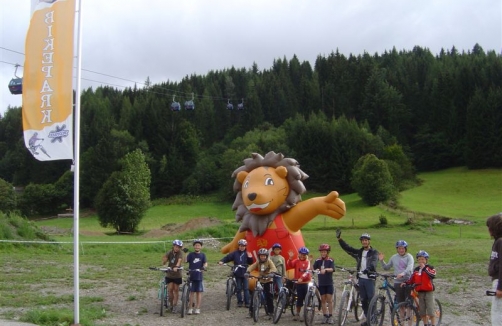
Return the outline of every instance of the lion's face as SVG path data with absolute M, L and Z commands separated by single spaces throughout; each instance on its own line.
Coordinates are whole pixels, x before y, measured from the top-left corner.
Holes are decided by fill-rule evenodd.
M 286 167 L 280 166 L 276 168 L 270 167 L 259 167 L 248 173 L 244 171 L 239 172 L 237 178 L 242 185 L 242 200 L 247 209 L 254 214 L 259 215 L 264 215 L 272 213 L 280 207 L 285 201 L 290 191 L 290 187 L 286 178 L 287 172 Z

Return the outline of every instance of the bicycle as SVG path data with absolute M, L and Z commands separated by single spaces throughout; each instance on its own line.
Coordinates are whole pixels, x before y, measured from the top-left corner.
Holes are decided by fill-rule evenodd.
M 368 314 L 367 319 L 369 325 L 377 325 L 382 326 L 384 321 L 385 315 L 386 305 L 389 309 L 389 313 L 392 313 L 393 309 L 396 304 L 396 300 L 395 289 L 388 279 L 396 276 L 392 274 L 382 274 L 374 272 L 372 274 L 382 278 L 383 282 L 379 289 L 379 293 L 372 298 L 368 307 Z M 391 293 L 391 289 L 394 293 L 393 297 Z
M 286 285 L 282 286 L 278 291 L 278 295 L 275 306 L 274 305 L 273 322 L 274 324 L 278 323 L 282 315 L 287 309 L 289 306 L 293 317 L 295 314 L 295 310 L 297 298 L 296 287 L 296 279 L 286 279 Z
M 234 271 L 239 268 L 246 268 L 246 266 L 242 265 L 229 265 L 225 263 L 223 266 L 229 266 L 231 270 L 227 277 L 226 286 L 226 310 L 230 310 L 231 302 L 233 296 L 238 294 L 237 293 L 237 283 L 236 279 L 234 275 Z
M 160 282 L 159 280 L 158 298 L 160 301 L 160 316 L 164 316 L 164 311 L 168 309 L 169 307 L 169 294 L 165 280 L 165 276 L 162 276 Z M 154 270 L 163 272 L 163 274 L 164 274 L 169 271 L 173 270 L 169 267 L 163 268 L 153 267 L 149 267 L 150 270 Z M 178 268 L 182 270 L 182 267 Z
M 356 321 L 361 320 L 364 316 L 364 314 L 360 300 L 359 287 L 357 279 L 354 275 L 358 272 L 355 270 L 346 269 L 342 267 L 338 267 L 339 270 L 348 272 L 349 274 L 348 280 L 345 281 L 343 291 L 341 297 L 340 305 L 338 315 L 338 326 L 344 326 L 347 320 L 349 313 L 353 311 Z
M 254 291 L 253 290 L 252 303 L 253 307 L 252 311 L 252 315 L 254 322 L 258 322 L 259 316 L 259 309 L 263 306 L 267 315 L 269 314 L 268 309 L 265 298 L 264 290 L 262 285 L 261 280 L 273 278 L 274 277 L 269 275 L 265 276 L 259 276 L 249 275 L 248 278 L 253 278 L 257 280 Z
M 183 282 L 183 284 L 181 290 L 182 294 L 181 299 L 181 315 L 182 319 L 186 315 L 188 314 L 188 310 L 194 307 L 190 307 L 190 302 L 191 286 L 192 282 L 190 278 L 190 272 L 195 271 L 200 272 L 205 270 L 197 269 L 193 269 L 195 270 L 187 270 L 186 275 L 187 275 Z
M 408 284 L 410 285 L 405 285 L 406 297 L 405 301 L 400 303 L 396 306 L 392 312 L 392 317 L 391 321 L 393 326 L 401 326 L 406 325 L 411 326 L 413 325 L 418 326 L 421 320 L 419 309 L 420 309 L 419 304 L 418 294 L 415 290 L 415 287 L 419 284 Z M 435 324 L 437 326 L 441 325 L 442 315 L 442 307 L 440 302 L 436 297 L 435 299 L 434 311 L 436 319 Z M 428 320 L 428 325 L 430 322 Z
M 313 325 L 315 314 L 316 307 L 320 312 L 321 308 L 321 298 L 318 289 L 318 285 L 315 276 L 321 272 L 318 270 L 308 270 L 313 275 L 308 285 L 307 294 L 305 298 L 304 312 L 304 316 L 305 326 L 309 326 Z M 317 303 L 315 302 L 317 298 Z

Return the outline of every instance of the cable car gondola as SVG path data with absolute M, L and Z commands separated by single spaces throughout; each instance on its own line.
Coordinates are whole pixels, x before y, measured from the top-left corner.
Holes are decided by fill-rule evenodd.
M 194 95 L 192 92 L 192 99 L 187 101 L 186 100 L 184 104 L 185 110 L 194 110 L 195 106 L 193 99 L 194 101 Z
M 175 95 L 173 95 L 173 101 L 171 105 L 171 110 L 174 111 L 180 111 L 180 109 L 181 107 L 179 102 L 175 102 Z
M 233 104 L 231 103 L 230 102 L 229 98 L 227 104 L 226 108 L 229 110 L 233 110 Z
M 16 78 L 12 78 L 8 85 L 9 91 L 10 89 L 11 94 L 16 95 L 22 94 L 22 78 L 21 78 L 16 75 L 17 69 L 20 66 L 17 64 L 15 65 L 16 69 L 16 70 L 14 74 Z
M 243 110 L 244 108 L 244 101 L 242 97 L 241 102 L 240 104 L 239 102 L 237 109 L 239 110 Z

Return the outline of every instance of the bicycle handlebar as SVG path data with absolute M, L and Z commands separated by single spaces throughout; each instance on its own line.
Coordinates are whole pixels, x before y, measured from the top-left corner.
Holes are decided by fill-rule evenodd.
M 247 268 L 247 266 L 243 265 L 234 265 L 236 264 L 232 265 L 225 263 L 223 263 L 222 266 L 226 266 L 232 268 L 236 267 L 237 268 Z
M 491 290 L 486 290 L 486 295 L 489 296 L 496 296 L 496 292 Z
M 173 271 L 174 270 L 170 267 L 149 267 L 150 270 L 162 271 L 163 272 Z M 181 270 L 185 269 L 181 266 L 176 269 Z

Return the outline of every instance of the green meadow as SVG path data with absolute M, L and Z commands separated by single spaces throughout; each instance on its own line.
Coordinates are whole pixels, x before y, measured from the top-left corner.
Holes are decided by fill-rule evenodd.
M 367 207 L 356 194 L 340 194 L 347 207 L 346 216 L 339 220 L 319 215 L 302 229 L 307 246 L 317 256 L 317 246 L 322 243 L 330 243 L 333 249 L 331 253 L 337 265 L 354 267 L 355 262 L 339 248 L 335 238 L 335 229 L 342 228 L 342 237 L 350 244 L 358 248 L 360 234 L 364 232 L 370 233 L 372 246 L 384 253 L 387 258 L 395 253 L 394 243 L 400 239 L 406 240 L 413 255 L 420 249 L 427 250 L 431 257 L 430 261 L 438 270 L 442 278 L 451 283 L 450 293 L 467 291 L 469 286 L 467 279 L 472 276 L 489 281 L 486 272 L 492 242 L 486 229 L 485 222 L 487 217 L 502 211 L 502 169 L 472 171 L 462 168 L 455 168 L 437 172 L 420 174 L 421 186 L 402 192 L 393 209 L 383 206 Z M 145 277 L 146 267 L 160 265 L 160 257 L 175 237 L 189 242 L 192 238 L 218 238 L 221 243 L 229 241 L 238 228 L 230 202 L 219 202 L 213 196 L 201 198 L 192 198 L 182 201 L 165 201 L 150 208 L 141 222 L 137 235 L 116 235 L 113 229 L 101 228 L 95 215 L 82 211 L 79 222 L 79 228 L 82 233 L 79 237 L 80 269 L 80 285 L 83 290 L 93 290 L 115 281 L 118 274 L 126 280 L 120 282 L 131 290 L 143 288 L 156 288 L 157 277 Z M 17 318 L 43 325 L 71 325 L 73 297 L 73 237 L 68 233 L 61 236 L 50 236 L 53 240 L 64 243 L 38 244 L 0 243 L 1 254 L 0 259 L 0 313 L 7 318 Z M 213 227 L 196 228 L 168 237 L 153 238 L 144 236 L 151 230 L 157 230 L 168 224 L 181 224 L 199 217 L 210 217 L 220 219 L 222 224 Z M 81 325 L 94 325 L 93 320 L 105 318 L 107 309 L 101 295 L 91 295 L 82 296 Z M 50 227 L 70 230 L 73 226 L 73 218 L 57 218 L 35 221 L 37 227 Z M 222 256 L 218 248 L 204 247 L 210 263 L 216 263 Z M 208 281 L 221 279 L 221 274 L 216 272 L 207 274 Z M 325 195 L 307 192 L 303 199 Z M 138 300 L 132 295 L 128 300 Z

